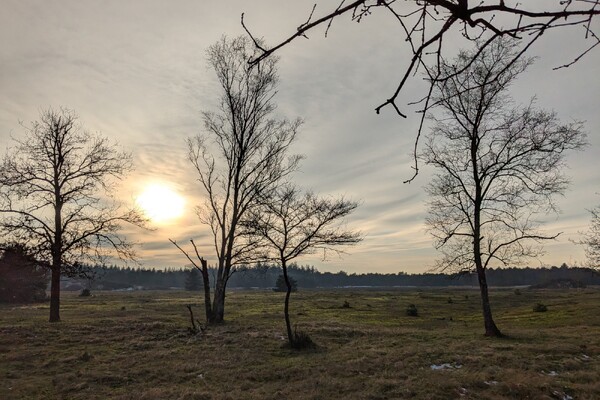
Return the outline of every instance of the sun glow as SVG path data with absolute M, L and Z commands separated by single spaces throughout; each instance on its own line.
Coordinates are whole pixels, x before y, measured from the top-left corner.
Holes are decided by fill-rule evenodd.
M 167 186 L 160 184 L 153 184 L 146 187 L 144 191 L 136 198 L 136 203 L 144 212 L 152 222 L 163 223 L 178 218 L 183 214 L 185 202 L 185 199 Z

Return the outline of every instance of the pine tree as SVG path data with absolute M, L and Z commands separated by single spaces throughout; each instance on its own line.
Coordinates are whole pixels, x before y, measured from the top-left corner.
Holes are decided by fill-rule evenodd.
M 47 298 L 45 290 L 48 283 L 48 277 L 47 270 L 40 266 L 33 257 L 29 256 L 23 246 L 15 245 L 5 249 L 0 257 L 0 302 L 22 303 L 43 301 Z
M 276 283 L 275 284 L 275 288 L 273 288 L 274 291 L 279 292 L 285 292 L 287 291 L 287 287 L 284 276 L 283 274 L 280 274 L 277 279 Z M 297 290 L 297 282 L 294 278 L 290 277 L 289 276 L 289 280 L 292 288 L 292 292 L 296 292 Z
M 202 284 L 201 277 L 199 272 L 195 267 L 188 272 L 185 282 L 185 289 L 189 291 L 198 291 L 202 289 Z

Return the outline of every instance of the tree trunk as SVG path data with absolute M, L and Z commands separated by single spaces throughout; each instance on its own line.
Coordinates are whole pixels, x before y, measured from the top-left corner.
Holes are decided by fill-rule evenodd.
M 210 290 L 210 284 L 208 272 L 207 261 L 204 259 L 200 259 L 202 268 L 201 272 L 203 277 L 204 293 L 204 297 L 205 307 L 206 321 L 209 323 L 213 322 L 214 318 L 213 311 L 211 303 Z
M 292 286 L 288 276 L 286 263 L 284 259 L 281 259 L 282 265 L 283 274 L 287 289 L 286 294 L 284 306 L 284 314 L 285 320 L 288 339 L 290 346 L 294 347 L 295 344 L 294 339 L 292 332 L 290 319 L 289 314 L 289 301 L 291 294 L 292 290 Z
M 487 280 L 483 268 L 479 269 L 478 267 L 477 271 L 481 295 L 482 307 L 484 321 L 485 331 L 485 336 L 496 337 L 503 337 L 503 335 L 496 325 L 493 319 L 489 300 Z
M 473 249 L 474 261 L 480 289 L 485 331 L 485 336 L 496 337 L 502 337 L 502 334 L 495 324 L 493 319 L 489 300 L 488 289 L 484 266 L 482 261 L 481 244 L 481 211 L 483 202 L 482 179 L 479 172 L 478 153 L 480 137 L 477 129 L 479 125 L 477 124 L 471 136 L 471 159 L 473 171 L 473 178 L 475 185 L 475 189 L 473 219 Z
M 219 256 L 219 264 L 217 273 L 212 308 L 212 319 L 211 323 L 224 323 L 224 310 L 226 291 L 226 286 L 232 266 L 231 263 L 232 245 L 233 235 L 230 230 L 230 234 L 227 238 L 223 237 L 222 248 L 225 248 L 225 253 Z
M 212 307 L 212 319 L 211 323 L 220 323 L 224 322 L 224 314 L 225 292 L 225 281 L 223 277 L 218 277 L 215 287 L 213 304 Z
M 51 284 L 50 307 L 50 313 L 49 322 L 59 322 L 60 320 L 59 309 L 60 311 L 60 268 L 53 267 L 51 271 Z
M 63 258 L 62 255 L 63 246 L 62 237 L 62 209 L 63 205 L 60 191 L 60 187 L 58 179 L 59 173 L 58 166 L 54 165 L 54 193 L 55 197 L 54 218 L 54 240 L 52 244 L 52 266 L 51 289 L 50 312 L 49 322 L 56 322 L 60 321 L 60 317 L 59 313 L 60 309 L 60 278 L 62 267 Z

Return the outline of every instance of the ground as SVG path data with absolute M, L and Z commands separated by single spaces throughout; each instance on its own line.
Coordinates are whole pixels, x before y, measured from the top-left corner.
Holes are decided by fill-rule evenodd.
M 72 293 L 64 293 L 61 306 L 62 323 L 48 324 L 48 305 L 0 305 L 0 399 L 304 399 L 596 399 L 600 398 L 600 288 L 554 290 L 492 289 L 491 299 L 498 326 L 509 336 L 502 339 L 484 337 L 478 291 L 463 289 L 357 290 L 319 290 L 294 292 L 291 301 L 291 319 L 319 345 L 312 351 L 294 351 L 284 345 L 283 294 L 263 291 L 231 291 L 226 302 L 226 323 L 192 336 L 188 331 L 190 323 L 186 304 L 193 303 L 197 318 L 202 318 L 201 292 L 95 292 L 93 297 L 81 298 Z M 408 304 L 416 304 L 418 317 L 405 315 Z M 532 312 L 536 303 L 546 304 L 548 312 Z

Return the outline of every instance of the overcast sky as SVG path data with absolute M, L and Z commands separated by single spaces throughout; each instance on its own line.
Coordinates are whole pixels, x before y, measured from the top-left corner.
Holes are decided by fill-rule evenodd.
M 186 261 L 168 241 L 168 237 L 182 242 L 194 238 L 211 261 L 215 261 L 207 229 L 199 224 L 192 207 L 200 203 L 203 195 L 186 155 L 185 139 L 202 131 L 201 111 L 214 109 L 219 93 L 213 72 L 206 66 L 205 49 L 225 34 L 233 37 L 244 33 L 239 21 L 242 11 L 251 30 L 271 44 L 284 38 L 306 19 L 314 1 L 140 1 L 55 1 L 3 0 L 0 15 L 0 143 L 3 152 L 11 137 L 24 133 L 18 122 L 36 120 L 41 109 L 64 106 L 75 110 L 88 130 L 102 133 L 133 153 L 136 170 L 120 187 L 121 198 L 131 202 L 148 184 L 161 183 L 170 186 L 187 200 L 183 217 L 168 224 L 156 225 L 153 232 L 126 229 L 130 237 L 139 241 L 143 267 L 182 267 Z M 374 108 L 390 96 L 409 58 L 399 27 L 388 15 L 375 13 L 358 25 L 345 17 L 336 19 L 326 39 L 322 30 L 315 31 L 308 40 L 297 40 L 279 52 L 280 87 L 277 97 L 278 115 L 306 120 L 293 151 L 307 156 L 295 178 L 299 184 L 323 194 L 343 195 L 361 202 L 359 210 L 348 220 L 348 226 L 363 231 L 366 240 L 341 257 L 332 255 L 324 262 L 320 253 L 298 260 L 303 264 L 312 264 L 323 270 L 357 272 L 422 272 L 429 269 L 438 255 L 424 227 L 426 197 L 423 188 L 432 172 L 426 168 L 410 186 L 401 182 L 411 176 L 411 149 L 418 122 L 417 113 L 401 120 L 390 108 L 376 116 Z M 558 241 L 546 244 L 547 253 L 539 260 L 532 260 L 531 266 L 583 262 L 583 250 L 569 241 L 589 226 L 589 209 L 600 202 L 600 176 L 599 49 L 568 69 L 553 72 L 552 68 L 571 60 L 584 45 L 581 30 L 547 33 L 530 54 L 540 56 L 538 62 L 520 77 L 511 94 L 521 103 L 536 95 L 538 106 L 556 110 L 562 119 L 585 120 L 590 144 L 584 152 L 568 156 L 571 189 L 558 201 L 562 214 L 548 217 L 545 229 L 549 232 L 563 232 Z M 421 82 L 414 78 L 400 104 L 421 98 Z M 323 1 L 315 14 L 321 14 L 340 3 Z

